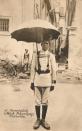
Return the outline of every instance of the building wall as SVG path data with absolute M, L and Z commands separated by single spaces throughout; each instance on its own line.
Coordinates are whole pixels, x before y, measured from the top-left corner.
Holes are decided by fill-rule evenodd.
M 33 0 L 28 1 L 30 0 L 0 0 L 0 18 L 9 18 L 10 22 L 9 27 L 9 32 L 1 32 L 0 30 L 0 57 L 6 57 L 9 51 L 9 49 L 13 51 L 12 52 L 18 53 L 17 46 L 18 48 L 20 47 L 16 45 L 18 44 L 16 40 L 11 39 L 10 32 L 13 30 L 22 23 L 27 21 L 31 19 L 33 19 Z M 21 52 L 22 48 L 21 47 L 19 51 Z M 28 49 L 28 46 L 27 47 Z
M 12 23 L 13 21 L 12 25 L 13 23 L 13 29 L 14 27 L 14 26 L 19 25 L 21 23 L 33 18 L 33 1 L 32 0 L 28 1 L 30 0 L 15 0 L 17 1 L 11 0 L 6 0 L 8 1 L 4 0 L 0 0 L 0 16 L 8 16 L 12 18 Z
M 76 31 L 72 32 L 70 32 L 70 34 L 74 34 L 75 35 L 70 35 L 70 36 L 69 43 L 70 41 L 69 46 L 69 65 L 71 69 L 78 69 L 76 70 L 81 71 L 79 69 L 81 68 L 82 70 L 82 35 L 81 37 L 82 31 L 82 14 L 81 16 L 82 8 L 82 0 L 77 0 L 76 11 L 74 22 L 73 21 L 73 26 L 75 26 L 77 28 Z

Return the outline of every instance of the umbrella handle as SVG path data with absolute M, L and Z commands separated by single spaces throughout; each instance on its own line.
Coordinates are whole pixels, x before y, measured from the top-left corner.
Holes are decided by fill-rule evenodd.
M 38 54 L 38 44 L 36 42 L 36 50 Z

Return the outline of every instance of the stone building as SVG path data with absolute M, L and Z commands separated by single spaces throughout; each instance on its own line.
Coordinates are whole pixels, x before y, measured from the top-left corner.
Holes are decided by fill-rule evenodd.
M 11 39 L 10 32 L 16 28 L 16 26 L 18 26 L 22 23 L 27 21 L 31 19 L 33 19 L 33 2 L 32 0 L 28 1 L 30 0 L 15 0 L 17 1 L 11 0 L 0 0 L 0 57 L 4 57 L 1 59 L 4 59 L 11 51 L 12 49 L 12 52 L 16 53 L 20 53 L 18 54 L 21 55 L 21 51 L 23 48 L 22 49 L 23 45 L 22 43 L 22 45 L 17 43 L 17 41 L 13 39 Z M 30 47 L 25 45 L 25 48 L 29 48 Z M 12 54 L 13 53 L 9 54 L 12 55 Z

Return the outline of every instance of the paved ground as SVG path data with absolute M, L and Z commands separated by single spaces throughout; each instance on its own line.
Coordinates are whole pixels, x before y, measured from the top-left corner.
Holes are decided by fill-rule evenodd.
M 34 103 L 34 95 L 32 91 L 30 90 L 29 85 L 29 80 L 23 80 L 19 81 L 15 79 L 12 80 L 12 82 L 9 80 L 5 81 L 5 79 L 2 79 L 0 82 L 0 131 L 33 131 L 33 130 L 32 126 L 35 120 Z M 48 121 L 51 125 L 51 131 L 82 131 L 82 85 L 78 83 L 60 83 L 58 82 L 56 86 L 55 91 L 51 92 L 49 102 L 49 106 L 47 115 L 47 119 Z M 37 130 L 40 131 L 44 131 L 46 130 L 41 127 Z

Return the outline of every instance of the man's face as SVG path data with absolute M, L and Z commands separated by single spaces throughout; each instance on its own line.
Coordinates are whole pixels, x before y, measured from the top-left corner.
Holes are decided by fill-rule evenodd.
M 25 50 L 27 54 L 28 51 L 29 50 Z
M 42 50 L 47 51 L 49 47 L 49 46 L 48 42 L 43 42 L 42 44 L 41 42 Z

